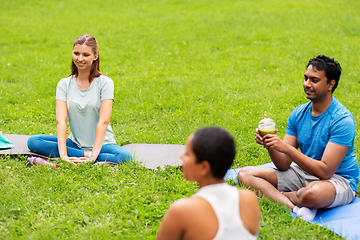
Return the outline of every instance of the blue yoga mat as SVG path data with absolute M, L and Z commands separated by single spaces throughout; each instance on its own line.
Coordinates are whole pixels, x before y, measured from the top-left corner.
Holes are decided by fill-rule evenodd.
M 333 231 L 339 235 L 349 240 L 360 240 L 360 198 L 355 198 L 350 204 L 330 209 L 322 209 L 318 210 L 317 214 L 314 219 L 311 223 L 319 225 L 327 228 Z M 224 178 L 226 180 L 233 180 L 238 184 L 237 176 L 241 168 L 235 169 L 229 169 L 226 174 Z M 259 167 L 274 167 L 273 162 L 262 165 L 257 166 Z M 298 217 L 295 213 L 291 212 L 291 216 L 294 218 Z
M 360 198 L 355 198 L 352 203 L 342 206 L 331 209 L 322 209 L 318 210 L 317 214 L 313 221 L 309 222 L 328 228 L 346 239 L 351 240 L 360 239 Z M 296 214 L 291 212 L 292 217 L 297 217 Z

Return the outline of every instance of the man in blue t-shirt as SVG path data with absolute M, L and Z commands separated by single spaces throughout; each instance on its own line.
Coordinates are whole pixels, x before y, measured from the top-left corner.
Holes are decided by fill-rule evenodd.
M 270 157 L 276 168 L 248 167 L 241 169 L 238 176 L 239 181 L 247 186 L 259 191 L 265 196 L 276 202 L 280 202 L 288 207 L 303 219 L 310 221 L 314 218 L 318 208 L 332 208 L 350 203 L 354 199 L 359 181 L 359 165 L 354 151 L 355 123 L 352 114 L 332 95 L 340 80 L 341 68 L 338 62 L 327 56 L 319 55 L 309 61 L 304 76 L 303 86 L 306 96 L 311 101 L 298 107 L 289 115 L 286 133 L 283 141 L 276 134 L 267 134 L 262 138 L 257 128 L 255 135 L 256 142 L 267 149 Z M 291 166 L 292 162 L 297 163 Z

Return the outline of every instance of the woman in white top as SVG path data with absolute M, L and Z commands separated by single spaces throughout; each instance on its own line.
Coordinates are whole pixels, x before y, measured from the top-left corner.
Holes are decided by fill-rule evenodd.
M 32 151 L 39 154 L 51 157 L 59 157 L 63 160 L 71 163 L 90 162 L 105 162 L 119 164 L 132 160 L 132 155 L 128 150 L 117 145 L 114 136 L 110 123 L 110 119 L 114 97 L 114 85 L 112 79 L 101 73 L 99 65 L 100 61 L 98 49 L 98 44 L 95 38 L 88 33 L 79 37 L 74 41 L 72 55 L 72 72 L 68 78 L 61 79 L 57 85 L 56 94 L 56 110 L 57 136 L 41 135 L 36 135 L 29 138 L 28 143 L 28 148 Z M 71 133 L 67 138 L 67 118 L 69 122 Z
M 214 127 L 207 127 L 197 131 L 188 138 L 186 145 L 186 151 L 181 157 L 183 161 L 182 167 L 184 178 L 190 181 L 195 181 L 199 183 L 199 191 L 191 197 L 178 200 L 171 205 L 164 217 L 157 235 L 157 240 L 188 239 L 200 240 L 217 239 L 256 239 L 258 234 L 260 218 L 260 210 L 256 194 L 252 191 L 231 186 L 224 182 L 223 178 L 226 172 L 231 166 L 236 153 L 234 140 L 228 132 L 220 128 Z

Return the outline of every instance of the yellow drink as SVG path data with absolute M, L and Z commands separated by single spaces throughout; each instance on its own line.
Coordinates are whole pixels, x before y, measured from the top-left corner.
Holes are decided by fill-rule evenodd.
M 275 129 L 271 130 L 265 130 L 259 129 L 260 134 L 263 138 L 266 134 L 275 134 Z
M 258 128 L 261 136 L 263 137 L 267 134 L 275 134 L 275 123 L 272 119 L 268 118 L 266 118 L 266 111 L 264 114 L 264 119 L 261 120 L 258 125 Z

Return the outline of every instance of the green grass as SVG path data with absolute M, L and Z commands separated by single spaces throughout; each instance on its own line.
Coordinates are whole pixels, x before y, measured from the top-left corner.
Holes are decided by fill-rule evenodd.
M 55 91 L 57 82 L 69 74 L 73 39 L 87 32 L 95 36 L 100 43 L 101 70 L 115 81 L 115 100 L 111 121 L 118 144 L 137 143 L 160 143 L 183 144 L 193 131 L 204 126 L 220 126 L 230 131 L 236 139 L 238 153 L 233 167 L 267 163 L 269 159 L 266 152 L 254 142 L 254 129 L 266 110 L 269 117 L 275 120 L 280 136 L 284 136 L 287 117 L 296 106 L 307 101 L 302 90 L 303 75 L 307 61 L 319 53 L 336 57 L 343 67 L 343 74 L 335 95 L 353 114 L 357 125 L 356 149 L 360 148 L 359 137 L 360 79 L 359 75 L 360 37 L 360 2 L 353 0 L 336 1 L 332 0 L 294 0 L 290 1 L 270 0 L 192 0 L 149 0 L 55 1 L 45 0 L 39 1 L 2 0 L 0 16 L 0 132 L 19 134 L 56 134 L 55 111 Z M 69 166 L 61 163 L 60 169 L 25 168 L 25 159 L 0 158 L 0 239 L 37 239 L 41 238 L 98 239 L 116 238 L 125 239 L 154 239 L 163 215 L 171 202 L 194 193 L 197 186 L 183 180 L 179 168 L 168 168 L 163 171 L 151 171 L 134 164 L 111 168 L 104 166 Z M 261 198 L 262 219 L 259 239 L 329 239 L 340 238 L 330 231 L 290 217 L 285 208 Z

